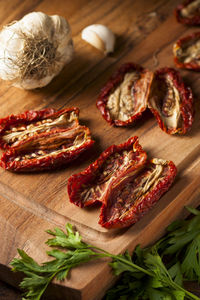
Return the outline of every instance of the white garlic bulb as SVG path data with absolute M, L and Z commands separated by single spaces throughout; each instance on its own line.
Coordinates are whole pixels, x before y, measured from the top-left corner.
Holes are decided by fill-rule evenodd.
M 11 81 L 12 85 L 26 89 L 32 89 L 45 86 L 60 72 L 64 65 L 72 59 L 73 51 L 73 43 L 71 37 L 71 33 L 69 25 L 63 17 L 57 15 L 49 16 L 41 12 L 33 12 L 24 16 L 22 19 L 4 27 L 0 33 L 0 78 Z
M 110 53 L 114 51 L 115 39 L 115 37 L 112 31 L 107 27 L 103 25 L 99 24 L 93 24 L 83 29 L 82 34 L 82 39 L 89 43 L 106 54 Z

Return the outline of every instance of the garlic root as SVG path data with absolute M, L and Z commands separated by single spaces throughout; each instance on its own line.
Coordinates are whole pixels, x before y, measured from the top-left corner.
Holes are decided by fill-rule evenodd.
M 41 12 L 33 12 L 24 16 L 22 19 L 4 27 L 0 33 L 0 78 L 11 81 L 12 85 L 26 89 L 32 89 L 45 86 L 60 72 L 64 65 L 72 59 L 73 51 L 73 43 L 71 37 L 71 33 L 69 25 L 64 18 L 56 15 L 52 16 L 49 16 Z

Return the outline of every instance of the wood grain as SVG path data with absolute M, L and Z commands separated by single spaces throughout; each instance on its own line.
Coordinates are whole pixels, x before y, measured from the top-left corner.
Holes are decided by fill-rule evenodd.
M 198 100 L 200 91 L 198 74 L 190 71 L 181 71 L 185 81 L 192 86 L 195 96 L 196 115 L 192 130 L 185 136 L 170 136 L 160 130 L 153 116 L 148 111 L 132 128 L 112 128 L 104 121 L 96 107 L 95 102 L 101 88 L 115 69 L 125 62 L 132 61 L 154 70 L 159 67 L 168 66 L 174 67 L 172 51 L 172 45 L 179 38 L 198 29 L 184 26 L 176 22 L 173 11 L 179 1 L 153 0 L 149 1 L 141 0 L 108 1 L 104 0 L 91 1 L 81 0 L 66 1 L 62 0 L 58 1 L 52 0 L 24 1 L 14 0 L 9 2 L 2 0 L 0 4 L 0 22 L 2 26 L 32 11 L 42 11 L 48 14 L 58 14 L 64 16 L 71 25 L 75 51 L 74 59 L 62 71 L 47 87 L 33 91 L 25 91 L 9 86 L 7 82 L 0 81 L 0 117 L 4 117 L 9 114 L 22 112 L 28 109 L 40 109 L 46 107 L 60 108 L 73 106 L 77 106 L 81 109 L 80 122 L 89 127 L 96 142 L 94 148 L 88 153 L 84 154 L 75 162 L 63 170 L 33 174 L 16 174 L 0 170 L 0 227 L 2 246 L 0 257 L 0 278 L 16 286 L 21 278 L 10 272 L 9 263 L 16 255 L 16 249 L 21 248 L 25 250 L 39 262 L 47 260 L 45 252 L 47 248 L 44 243 L 48 236 L 44 231 L 48 228 L 52 229 L 55 225 L 64 228 L 65 222 L 70 222 L 78 228 L 85 240 L 114 253 L 122 252 L 127 248 L 132 251 L 137 243 L 145 245 L 153 242 L 164 233 L 164 228 L 173 220 L 178 217 L 185 216 L 184 205 L 198 205 L 200 201 L 199 173 L 200 167 L 200 113 Z M 172 160 L 178 166 L 178 175 L 174 184 L 168 193 L 164 195 L 157 205 L 137 224 L 127 229 L 109 231 L 98 225 L 99 208 L 81 209 L 68 202 L 66 184 L 69 176 L 82 170 L 90 163 L 95 160 L 102 151 L 112 144 L 119 144 L 134 135 L 138 135 L 142 145 L 150 157 L 155 157 Z M 97 263 L 90 263 L 72 271 L 70 279 L 63 282 L 54 282 L 48 292 L 56 299 L 97 299 L 101 298 L 114 279 L 106 262 L 102 261 Z M 106 24 L 117 36 L 115 53 L 106 57 L 81 39 L 81 31 L 84 27 L 94 23 Z

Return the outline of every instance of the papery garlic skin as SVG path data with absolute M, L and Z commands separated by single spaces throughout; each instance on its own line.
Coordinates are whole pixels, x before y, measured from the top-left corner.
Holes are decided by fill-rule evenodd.
M 45 86 L 61 71 L 65 64 L 71 60 L 73 55 L 73 43 L 71 37 L 71 33 L 69 25 L 63 17 L 57 15 L 49 16 L 41 12 L 33 12 L 26 15 L 20 20 L 4 27 L 0 33 L 0 78 L 11 81 L 14 86 L 26 89 L 33 89 Z M 37 53 L 33 55 L 27 52 L 29 40 L 31 44 L 30 47 Z M 38 53 L 39 53 L 39 57 L 37 58 Z
M 111 30 L 107 27 L 105 25 L 97 24 L 93 24 L 83 29 L 82 34 L 82 39 L 89 43 L 98 49 L 106 54 L 110 53 L 114 51 L 115 41 L 115 36 Z

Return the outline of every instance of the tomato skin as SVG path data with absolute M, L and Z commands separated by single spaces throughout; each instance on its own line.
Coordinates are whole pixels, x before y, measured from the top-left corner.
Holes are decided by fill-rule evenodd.
M 153 108 L 151 104 L 151 101 L 149 99 L 148 106 L 156 118 L 159 125 L 161 129 L 165 132 L 169 134 L 184 134 L 190 130 L 193 123 L 194 117 L 193 98 L 193 94 L 191 88 L 186 86 L 183 81 L 181 77 L 179 72 L 172 68 L 165 67 L 155 71 L 154 78 L 155 82 L 157 82 L 159 87 L 161 82 L 165 83 L 166 81 L 166 77 L 169 77 L 173 83 L 174 86 L 178 91 L 180 99 L 180 113 L 182 121 L 176 128 L 168 127 L 166 125 L 158 109 Z M 156 96 L 156 90 L 152 90 L 152 94 Z
M 200 23 L 200 14 L 199 7 L 197 10 L 195 15 L 191 17 L 185 17 L 181 15 L 181 11 L 190 4 L 196 0 L 187 0 L 181 4 L 178 5 L 175 10 L 175 15 L 178 22 L 183 24 L 190 25 L 199 25 Z
M 85 200 L 81 198 L 81 194 L 85 189 L 89 188 L 99 182 L 106 182 L 103 172 L 105 173 L 105 170 L 110 162 L 108 162 L 113 156 L 120 155 L 123 151 L 132 152 L 134 158 L 127 163 L 127 170 L 129 171 L 124 170 L 112 172 L 112 167 L 114 168 L 115 162 L 114 158 L 111 163 L 111 168 L 109 170 L 112 175 L 109 185 L 116 177 L 119 178 L 125 174 L 127 175 L 136 168 L 140 168 L 146 161 L 147 157 L 146 153 L 142 148 L 138 141 L 138 137 L 136 135 L 135 137 L 131 137 L 128 141 L 119 145 L 113 145 L 107 148 L 99 157 L 96 161 L 91 164 L 83 171 L 77 174 L 72 175 L 68 180 L 68 193 L 70 202 L 71 202 L 80 207 L 84 207 L 92 205 L 97 203 L 101 203 L 104 201 L 104 197 L 101 194 L 98 198 L 94 192 L 93 198 L 90 198 L 85 201 Z M 104 194 L 104 190 L 108 188 L 108 186 L 102 188 L 102 194 Z
M 148 212 L 151 208 L 169 188 L 173 182 L 177 172 L 176 167 L 172 161 L 166 161 L 157 159 L 147 160 L 147 155 L 140 145 L 137 136 L 131 138 L 125 143 L 118 145 L 112 145 L 105 150 L 94 163 L 90 164 L 85 170 L 77 174 L 72 175 L 68 180 L 68 193 L 70 202 L 82 208 L 97 204 L 101 205 L 100 211 L 99 224 L 107 229 L 116 228 L 121 228 L 129 226 L 137 222 L 144 214 Z M 161 171 L 158 171 L 157 175 L 153 184 L 148 184 L 151 179 L 151 173 L 153 177 L 154 171 L 160 163 Z M 148 187 L 141 194 L 137 192 L 143 189 L 143 185 L 145 185 L 145 179 Z M 106 169 L 110 171 L 111 176 L 107 177 Z M 126 156 L 123 160 L 123 153 L 127 153 L 132 154 Z M 124 208 L 128 209 L 124 215 Z M 126 160 L 125 169 L 123 164 Z M 120 200 L 122 204 L 117 205 Z M 130 159 L 127 163 L 128 157 Z
M 37 111 L 33 110 L 28 110 L 23 113 L 15 115 L 10 115 L 4 118 L 0 119 L 0 149 L 8 149 L 13 146 L 11 144 L 11 146 L 2 139 L 2 138 L 5 133 L 5 131 L 11 129 L 9 128 L 13 126 L 24 125 L 28 125 L 32 123 L 44 120 L 50 118 L 55 118 L 65 113 L 69 114 L 73 112 L 77 115 L 76 121 L 76 125 L 78 125 L 79 108 L 75 107 L 71 107 L 73 108 L 68 108 L 57 111 L 56 109 L 50 108 L 45 109 Z
M 194 42 L 198 39 L 200 39 L 200 32 L 196 32 L 194 33 L 193 33 L 180 39 L 175 43 L 173 48 L 174 58 L 175 65 L 179 68 L 187 69 L 196 71 L 200 71 L 200 63 L 199 65 L 196 61 L 195 63 L 195 58 L 193 61 L 186 63 L 182 62 L 178 56 L 177 54 L 179 50 L 179 49 L 184 48 L 184 45 L 188 44 L 186 43 L 191 43 L 193 40 Z
M 163 194 L 167 192 L 172 184 L 176 175 L 177 171 L 176 167 L 172 161 L 166 161 L 166 166 L 167 170 L 165 176 L 158 182 L 154 188 L 149 191 L 142 197 L 138 197 L 138 199 L 130 205 L 130 209 L 126 213 L 124 217 L 120 210 L 116 213 L 120 216 L 115 218 L 111 217 L 111 221 L 107 216 L 110 208 L 110 204 L 113 200 L 112 195 L 108 195 L 106 203 L 105 201 L 102 206 L 99 220 L 99 224 L 104 227 L 108 229 L 119 228 L 123 228 L 134 224 L 138 221 L 156 204 Z M 153 160 L 149 160 L 144 166 L 142 173 L 153 163 Z
M 110 125 L 119 126 L 128 126 L 133 124 L 137 119 L 141 117 L 142 113 L 146 110 L 147 106 L 147 102 L 148 96 L 150 89 L 151 82 L 153 78 L 153 72 L 151 72 L 139 65 L 134 63 L 129 62 L 124 64 L 115 72 L 102 89 L 97 99 L 96 103 L 97 107 L 100 111 L 103 117 Z M 126 74 L 132 72 L 136 72 L 142 77 L 137 81 L 136 79 L 136 84 L 140 81 L 141 89 L 142 90 L 144 89 L 141 99 L 143 98 L 142 104 L 139 110 L 132 115 L 125 121 L 117 119 L 113 119 L 107 107 L 108 98 L 113 92 L 123 81 Z M 137 97 L 136 101 L 140 101 L 139 97 Z
M 74 107 L 57 111 L 57 110 L 50 108 L 37 111 L 27 111 L 18 115 L 11 115 L 0 120 L 0 148 L 7 150 L 2 156 L 0 162 L 1 167 L 7 170 L 17 172 L 28 172 L 48 170 L 62 167 L 78 157 L 83 152 L 91 147 L 94 142 L 91 138 L 89 127 L 79 125 L 78 119 L 79 109 Z M 15 131 L 20 132 L 20 127 L 27 131 L 29 126 L 33 126 L 37 128 L 38 124 L 44 124 L 41 122 L 49 122 L 63 116 L 72 117 L 71 123 L 67 121 L 60 126 L 56 125 L 48 128 L 48 124 L 44 131 L 35 131 L 35 133 L 30 136 L 24 135 L 22 140 L 18 139 L 17 142 L 9 139 L 9 143 L 5 138 L 6 134 L 12 132 L 12 128 L 15 127 Z M 77 147 L 72 147 L 76 137 L 76 134 L 80 134 L 84 135 L 84 141 Z M 56 153 L 57 145 L 54 146 L 54 140 L 52 139 L 55 135 L 65 147 Z M 39 156 L 40 145 L 42 139 L 42 148 L 44 155 Z M 70 141 L 71 143 L 69 150 L 65 151 Z M 63 133 L 68 133 L 69 137 L 63 135 Z M 51 145 L 49 141 L 53 141 Z M 54 148 L 51 150 L 52 144 Z

